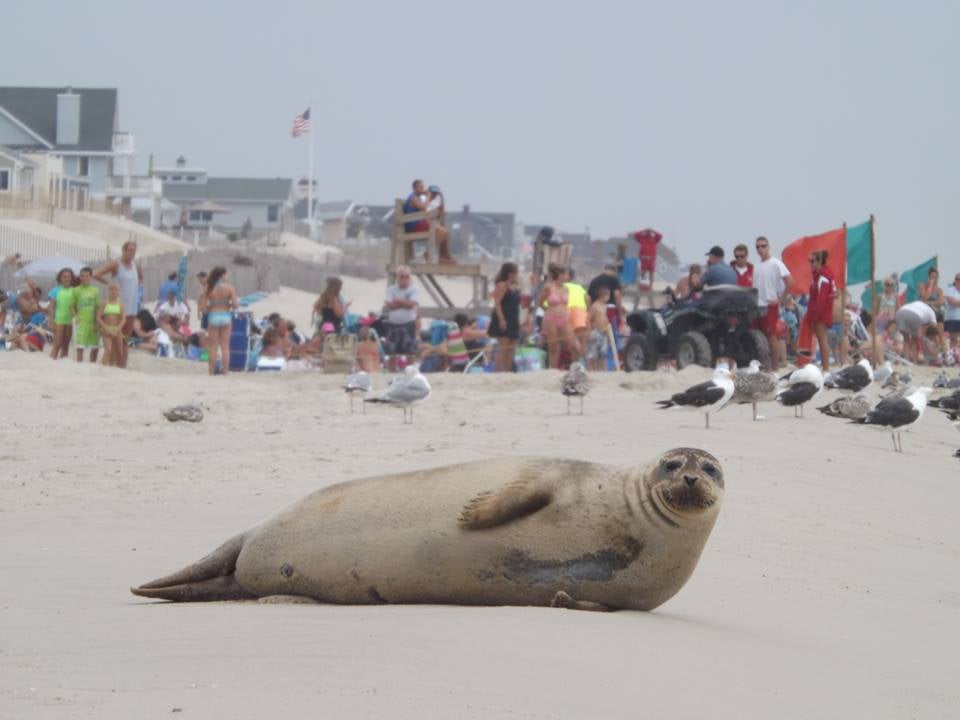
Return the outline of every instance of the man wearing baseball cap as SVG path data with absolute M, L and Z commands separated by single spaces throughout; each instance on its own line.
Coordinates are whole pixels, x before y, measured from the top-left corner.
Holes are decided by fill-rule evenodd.
M 720 285 L 737 285 L 737 274 L 731 267 L 724 262 L 724 250 L 719 246 L 713 246 L 707 254 L 707 269 L 701 279 L 702 284 L 704 288 Z

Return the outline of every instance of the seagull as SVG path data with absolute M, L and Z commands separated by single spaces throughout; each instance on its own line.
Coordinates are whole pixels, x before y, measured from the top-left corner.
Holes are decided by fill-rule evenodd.
M 876 407 L 863 418 L 850 421 L 859 424 L 873 425 L 877 427 L 890 430 L 894 445 L 895 452 L 903 452 L 901 432 L 908 429 L 922 418 L 929 394 L 933 391 L 930 387 L 920 387 L 903 397 L 895 396 L 887 397 L 880 401 Z
M 344 391 L 349 395 L 351 414 L 354 412 L 354 395 L 357 394 L 365 395 L 373 389 L 372 379 L 366 372 L 362 370 L 348 376 L 343 387 Z M 365 404 L 361 403 L 362 411 L 365 413 Z
M 821 392 L 823 385 L 823 376 L 819 368 L 814 363 L 809 363 L 802 368 L 792 372 L 780 379 L 786 381 L 787 385 L 777 393 L 776 399 L 784 406 L 791 406 L 795 408 L 795 417 L 803 417 L 803 405 L 811 400 Z
M 888 359 L 885 363 L 873 372 L 874 382 L 878 383 L 882 386 L 893 374 L 893 369 L 892 364 Z
M 960 431 L 960 411 L 956 410 L 951 410 L 940 408 L 955 427 Z M 960 458 L 960 448 L 954 453 L 954 457 Z
M 690 409 L 704 409 L 706 426 L 709 430 L 709 420 L 710 412 L 723 408 L 733 396 L 735 391 L 734 382 L 729 371 L 724 367 L 717 367 L 714 372 L 712 380 L 695 385 L 680 393 L 675 394 L 668 400 L 657 401 L 663 410 L 676 406 L 684 407 Z
M 575 362 L 571 364 L 569 371 L 562 376 L 561 381 L 561 393 L 567 397 L 567 414 L 570 415 L 570 399 L 575 396 L 580 398 L 580 414 L 583 415 L 583 399 L 590 389 L 590 381 L 585 370 L 583 365 L 579 362 Z
M 953 389 L 960 388 L 960 378 L 948 379 L 948 378 L 945 372 L 941 372 L 932 384 L 935 389 Z
M 363 402 L 369 402 L 387 404 L 402 408 L 404 412 L 403 422 L 407 425 L 407 412 L 409 408 L 409 422 L 413 425 L 413 406 L 423 403 L 430 397 L 431 387 L 428 381 L 419 371 L 418 365 L 408 365 L 404 370 L 404 376 L 394 380 L 379 396 L 367 399 Z
M 765 401 L 771 401 L 775 399 L 778 379 L 775 374 L 767 372 L 760 372 L 760 361 L 753 359 L 744 371 L 737 371 L 734 377 L 735 392 L 730 401 L 731 404 L 742 404 L 751 403 L 753 408 L 753 421 L 765 419 L 758 414 L 758 402 Z
M 819 411 L 829 416 L 850 419 L 859 419 L 865 417 L 871 409 L 871 402 L 864 393 L 851 396 L 844 396 L 839 398 L 824 406 L 818 408 Z
M 873 372 L 869 360 L 864 358 L 854 365 L 846 367 L 824 379 L 824 385 L 829 388 L 858 392 L 870 385 L 874 378 Z
M 943 410 L 960 410 L 960 389 L 951 394 L 942 396 L 933 400 L 930 400 L 928 404 Z

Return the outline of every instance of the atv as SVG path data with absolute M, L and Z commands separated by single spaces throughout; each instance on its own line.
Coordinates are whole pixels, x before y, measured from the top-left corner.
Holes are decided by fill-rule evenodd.
M 639 310 L 628 315 L 627 320 L 631 333 L 622 350 L 624 370 L 628 371 L 655 370 L 660 359 L 675 358 L 678 370 L 693 364 L 710 368 L 718 358 L 732 358 L 739 368 L 748 365 L 751 360 L 758 360 L 763 367 L 770 367 L 771 357 L 769 343 L 762 331 L 752 328 L 753 322 L 767 311 L 757 306 L 757 289 L 725 285 L 705 290 L 700 301 L 694 303 L 674 302 L 662 308 Z

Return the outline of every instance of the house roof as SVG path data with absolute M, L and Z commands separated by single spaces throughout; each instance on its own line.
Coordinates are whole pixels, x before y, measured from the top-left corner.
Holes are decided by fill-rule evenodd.
M 289 178 L 242 178 L 208 177 L 205 183 L 163 183 L 163 197 L 174 202 L 188 202 L 192 203 L 204 201 L 225 202 L 259 202 L 284 203 L 290 198 L 293 181 Z
M 313 203 L 315 220 L 328 220 L 343 219 L 350 213 L 354 206 L 354 202 L 350 200 L 321 202 L 314 198 Z M 300 199 L 295 203 L 294 210 L 294 217 L 297 219 L 307 219 L 307 199 Z
M 75 145 L 57 145 L 56 140 L 57 108 L 57 95 L 66 91 L 66 87 L 0 87 L 0 107 L 36 135 L 58 150 L 95 152 L 99 151 L 108 153 L 112 151 L 117 109 L 117 90 L 109 88 L 73 88 L 72 92 L 81 96 L 80 105 L 80 127 L 79 142 Z M 30 145 L 14 146 L 21 149 L 45 147 L 41 142 Z
M 34 167 L 35 163 L 25 158 L 18 152 L 4 145 L 0 145 L 0 156 L 8 158 L 10 160 L 28 167 Z

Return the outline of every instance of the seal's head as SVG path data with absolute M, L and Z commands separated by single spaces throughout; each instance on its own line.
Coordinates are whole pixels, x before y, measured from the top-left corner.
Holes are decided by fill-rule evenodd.
M 682 524 L 702 518 L 714 519 L 724 494 L 724 477 L 719 461 L 707 451 L 691 448 L 675 448 L 662 454 L 648 470 L 645 477 L 650 497 L 657 509 L 669 520 L 677 524 Z

